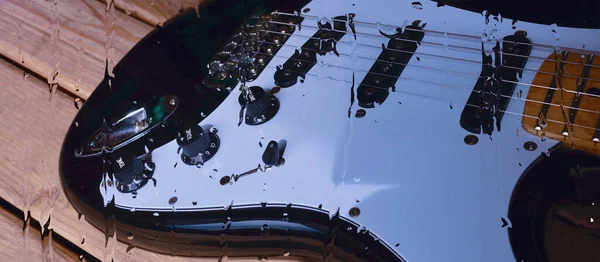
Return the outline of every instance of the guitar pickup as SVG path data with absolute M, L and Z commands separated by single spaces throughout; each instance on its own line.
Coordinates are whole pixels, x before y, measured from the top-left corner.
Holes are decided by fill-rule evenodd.
M 416 50 L 420 42 L 424 37 L 424 33 L 419 25 L 420 21 L 414 21 L 412 25 L 406 27 L 403 33 L 400 28 L 397 29 L 398 33 L 393 35 L 387 35 L 380 31 L 381 34 L 390 39 L 387 46 L 382 45 L 382 51 L 360 84 L 357 89 L 357 97 L 359 106 L 366 108 L 373 108 L 375 103 L 382 104 L 388 96 L 390 87 L 395 93 L 395 84 Z
M 278 67 L 274 76 L 275 84 L 284 88 L 292 86 L 297 83 L 298 77 L 305 78 L 306 75 L 317 62 L 317 54 L 323 56 L 328 53 L 332 52 L 339 56 L 336 47 L 337 44 L 346 33 L 347 29 L 347 24 L 354 32 L 353 18 L 355 14 L 348 14 L 348 15 L 333 17 L 333 27 L 329 21 L 322 24 L 320 20 L 318 24 L 319 30 L 302 46 L 300 51 L 296 50 L 294 54 L 281 66 Z
M 525 31 L 517 31 L 514 35 L 503 37 L 502 49 L 499 48 L 499 42 L 493 49 L 495 58 L 493 61 L 491 55 L 486 55 L 482 45 L 482 69 L 477 82 L 467 101 L 466 105 L 462 112 L 460 120 L 460 125 L 466 130 L 472 133 L 478 134 L 483 133 L 491 135 L 494 129 L 494 117 L 497 130 L 501 131 L 501 121 L 518 81 L 517 75 L 521 76 L 531 50 L 531 42 L 527 39 Z

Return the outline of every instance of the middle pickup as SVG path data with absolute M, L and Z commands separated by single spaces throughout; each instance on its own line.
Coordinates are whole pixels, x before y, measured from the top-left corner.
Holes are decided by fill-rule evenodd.
M 337 44 L 346 33 L 348 27 L 354 32 L 353 18 L 354 14 L 345 15 L 332 18 L 333 25 L 328 21 L 324 22 L 320 21 L 317 22 L 319 30 L 301 47 L 301 50 L 295 50 L 295 52 L 282 66 L 278 66 L 274 76 L 275 84 L 283 88 L 291 87 L 297 83 L 298 77 L 305 78 L 307 74 L 317 62 L 317 54 L 322 56 L 332 52 L 339 56 L 336 47 Z
M 382 35 L 390 39 L 386 47 L 382 43 L 382 51 L 358 87 L 357 91 L 358 105 L 364 108 L 373 108 L 376 104 L 382 104 L 388 96 L 390 87 L 395 92 L 395 84 L 406 66 L 415 52 L 425 33 L 420 25 L 421 21 L 417 20 L 403 30 L 398 28 L 396 34 L 388 35 L 380 31 Z

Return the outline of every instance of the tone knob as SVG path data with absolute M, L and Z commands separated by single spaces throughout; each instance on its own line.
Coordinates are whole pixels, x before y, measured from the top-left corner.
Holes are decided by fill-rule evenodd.
M 245 123 L 249 125 L 259 125 L 268 121 L 274 117 L 277 113 L 279 109 L 280 105 L 279 101 L 274 95 L 270 93 L 266 93 L 264 89 L 258 86 L 249 87 L 249 93 L 246 97 L 243 91 L 239 98 L 239 103 L 244 107 L 248 101 L 246 110 Z
M 177 143 L 179 146 L 181 151 L 181 158 L 184 163 L 190 165 L 197 166 L 199 167 L 214 156 L 218 150 L 220 145 L 220 141 L 215 131 L 206 132 L 203 128 L 197 125 L 192 125 L 182 129 L 178 133 Z
M 141 159 L 126 151 L 120 152 L 118 151 L 112 154 L 110 165 L 111 163 L 114 177 L 115 186 L 117 190 L 123 193 L 128 193 L 137 190 L 146 184 L 152 176 L 155 166 L 152 162 Z

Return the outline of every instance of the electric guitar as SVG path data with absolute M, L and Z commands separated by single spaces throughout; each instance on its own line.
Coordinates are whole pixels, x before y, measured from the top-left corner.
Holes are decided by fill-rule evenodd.
M 315 0 L 310 1 L 220 1 L 206 2 L 196 10 L 184 10 L 142 39 L 106 76 L 80 110 L 66 136 L 60 158 L 61 181 L 67 197 L 84 218 L 105 233 L 116 232 L 119 241 L 141 248 L 181 256 L 224 257 L 254 256 L 265 257 L 289 256 L 307 260 L 357 261 L 598 261 L 600 241 L 600 192 L 600 29 L 587 28 L 581 17 L 554 16 L 558 25 L 516 11 L 513 17 L 477 9 L 477 4 L 461 3 L 451 6 L 436 2 Z

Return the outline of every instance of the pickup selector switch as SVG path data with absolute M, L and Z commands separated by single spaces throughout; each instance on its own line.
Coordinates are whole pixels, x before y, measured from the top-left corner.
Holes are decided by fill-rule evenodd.
M 248 92 L 242 91 L 239 97 L 239 102 L 242 107 L 246 107 L 245 123 L 249 125 L 259 125 L 268 121 L 274 117 L 277 113 L 279 109 L 280 105 L 279 100 L 271 93 L 266 93 L 264 89 L 258 86 L 250 86 Z
M 219 149 L 220 143 L 219 137 L 217 136 L 216 132 L 207 132 L 201 127 L 197 125 L 192 125 L 178 131 L 177 138 L 177 143 L 180 148 L 182 161 L 187 165 L 200 166 L 213 157 Z

